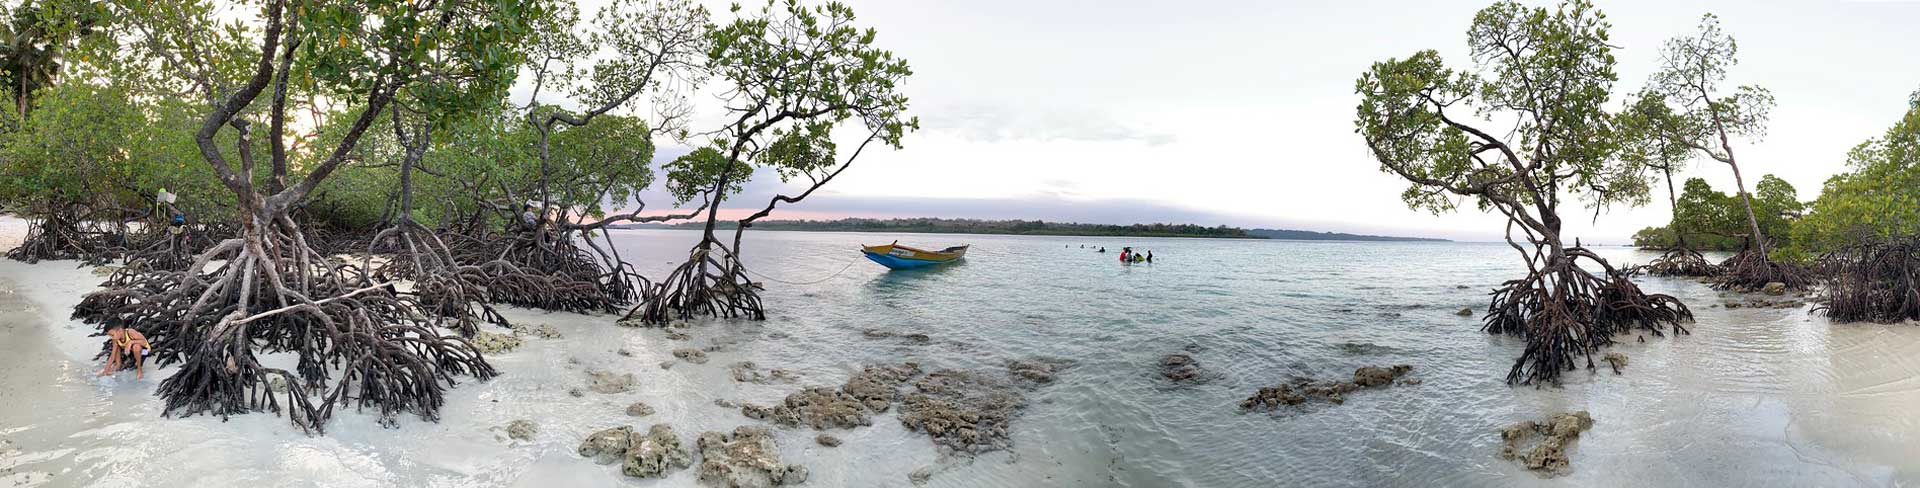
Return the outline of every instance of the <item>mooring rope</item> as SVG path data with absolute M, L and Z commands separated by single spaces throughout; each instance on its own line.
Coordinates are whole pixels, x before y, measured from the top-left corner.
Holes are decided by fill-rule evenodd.
M 808 285 L 820 283 L 831 279 L 843 273 L 859 260 L 849 260 L 845 266 L 832 274 L 817 280 L 802 282 L 797 282 L 782 280 L 764 274 L 743 266 L 739 267 L 743 270 L 760 277 L 766 280 L 791 285 Z

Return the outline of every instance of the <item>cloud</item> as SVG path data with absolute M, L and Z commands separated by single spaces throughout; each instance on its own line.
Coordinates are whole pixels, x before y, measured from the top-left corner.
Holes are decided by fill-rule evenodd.
M 1019 108 L 1001 104 L 972 103 L 933 109 L 921 116 L 922 126 L 926 130 L 950 132 L 972 142 L 1030 141 L 1139 142 L 1152 146 L 1164 145 L 1177 141 L 1172 134 L 1141 130 L 1124 124 L 1105 111 L 1083 107 Z

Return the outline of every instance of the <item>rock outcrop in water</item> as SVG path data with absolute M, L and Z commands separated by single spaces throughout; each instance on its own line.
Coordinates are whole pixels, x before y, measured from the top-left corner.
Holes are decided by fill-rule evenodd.
M 1204 383 L 1210 378 L 1201 367 L 1198 361 L 1188 354 L 1182 353 L 1173 353 L 1162 357 L 1160 361 L 1161 376 L 1176 383 Z
M 602 465 L 622 462 L 622 473 L 628 476 L 646 478 L 664 477 L 672 472 L 691 466 L 692 456 L 669 424 L 655 424 L 644 433 L 636 432 L 629 426 L 622 426 L 606 429 L 590 435 L 577 449 L 578 454 Z
M 1397 365 L 1389 367 L 1365 366 L 1356 370 L 1351 381 L 1318 382 L 1305 378 L 1296 379 L 1293 383 L 1276 385 L 1262 388 L 1239 404 L 1242 411 L 1271 411 L 1283 406 L 1301 405 L 1311 400 L 1322 400 L 1336 404 L 1343 404 L 1347 394 L 1364 389 L 1386 387 L 1392 385 L 1394 381 L 1410 372 L 1412 367 L 1408 365 Z M 1418 384 L 1406 380 L 1403 384 Z
M 673 429 L 667 424 L 657 424 L 650 427 L 646 434 L 632 433 L 624 459 L 622 473 L 628 476 L 646 478 L 659 478 L 692 465 L 692 455 L 683 445 Z
M 492 354 L 508 352 L 522 345 L 522 339 L 509 335 L 483 331 L 479 331 L 468 341 L 480 352 L 486 354 Z
M 878 329 L 867 329 L 863 331 L 863 335 L 868 338 L 877 340 L 886 339 L 894 339 L 909 345 L 927 345 L 933 341 L 929 335 L 921 333 L 908 333 L 904 334 Z
M 1057 359 L 1028 359 L 1026 360 L 1009 360 L 1006 365 L 1009 374 L 1014 378 L 1038 384 L 1044 384 L 1053 382 L 1056 371 L 1072 366 L 1072 361 Z
M 655 409 L 646 403 L 642 402 L 636 402 L 626 407 L 625 412 L 628 416 L 639 417 L 649 416 L 655 413 Z
M 609 371 L 592 370 L 588 371 L 589 378 L 588 389 L 596 393 L 609 394 L 623 393 L 632 390 L 637 381 L 634 375 L 630 373 L 617 374 Z
M 810 387 L 787 396 L 780 405 L 770 407 L 748 404 L 741 407 L 742 414 L 748 417 L 790 427 L 805 425 L 817 429 L 849 428 L 871 425 L 870 415 L 887 411 L 897 396 L 901 385 L 920 373 L 919 366 L 913 362 L 895 365 L 870 365 L 854 375 L 842 387 Z
M 528 420 L 514 420 L 507 425 L 505 430 L 509 438 L 514 440 L 529 441 L 537 434 L 538 430 L 536 425 L 532 422 Z
M 704 432 L 698 437 L 697 446 L 702 459 L 699 470 L 699 482 L 711 486 L 734 488 L 757 488 L 804 483 L 810 475 L 805 466 L 784 464 L 779 460 L 777 446 L 770 432 L 763 428 L 740 425 L 730 436 L 720 432 Z
M 1570 467 L 1570 460 L 1566 453 L 1569 444 L 1593 426 L 1593 420 L 1587 411 L 1582 410 L 1572 413 L 1555 414 L 1547 422 L 1523 421 L 1501 430 L 1502 445 L 1501 458 L 1521 461 L 1528 469 L 1542 472 L 1550 476 L 1561 474 Z M 1522 452 L 1522 446 L 1535 436 L 1542 437 Z
M 777 381 L 784 382 L 792 382 L 795 378 L 792 372 L 782 369 L 776 368 L 763 371 L 758 368 L 756 364 L 750 361 L 742 361 L 731 364 L 729 368 L 734 381 L 759 384 L 765 384 Z
M 903 425 L 912 430 L 925 433 L 943 450 L 959 453 L 978 453 L 1010 447 L 1008 431 L 1011 418 L 1026 405 L 1024 397 L 1002 380 L 981 374 L 957 370 L 937 370 L 913 382 L 915 391 L 904 396 L 900 418 Z
M 692 364 L 705 364 L 708 360 L 706 352 L 699 349 L 686 348 L 672 350 L 672 353 L 675 357 Z

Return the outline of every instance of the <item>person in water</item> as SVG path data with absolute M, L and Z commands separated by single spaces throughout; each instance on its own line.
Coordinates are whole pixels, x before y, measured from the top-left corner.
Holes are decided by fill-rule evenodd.
M 1146 255 L 1145 262 L 1151 264 L 1153 261 L 1153 253 L 1149 250 Z
M 1132 252 L 1130 247 L 1124 247 L 1119 257 L 1121 262 L 1130 262 Z
M 125 368 L 127 361 L 131 361 L 136 371 L 136 379 L 143 379 L 144 373 L 144 359 L 151 349 L 150 344 L 143 334 L 135 330 L 118 325 L 113 325 L 106 331 L 111 349 L 105 366 L 98 376 L 106 376 Z

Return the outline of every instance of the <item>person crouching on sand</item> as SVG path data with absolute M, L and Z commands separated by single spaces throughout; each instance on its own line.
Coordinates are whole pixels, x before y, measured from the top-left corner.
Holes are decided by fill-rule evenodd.
M 106 331 L 111 348 L 105 368 L 97 376 L 106 376 L 126 367 L 123 358 L 132 362 L 136 371 L 136 379 L 144 379 L 144 358 L 151 350 L 150 344 L 143 334 L 135 330 L 118 325 L 113 325 Z

